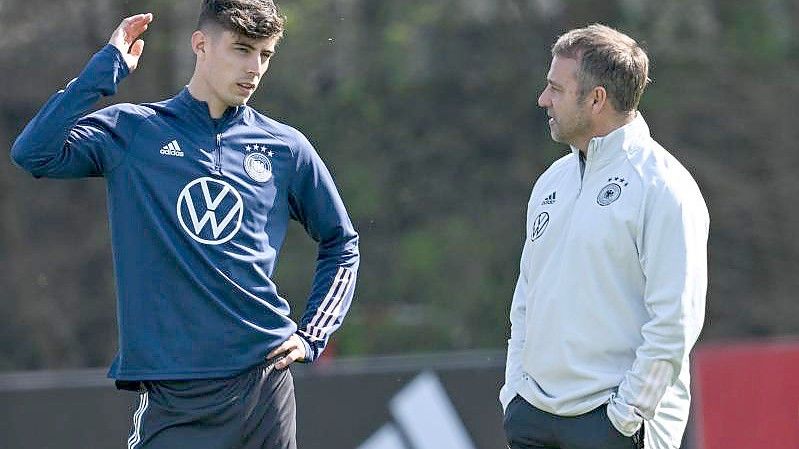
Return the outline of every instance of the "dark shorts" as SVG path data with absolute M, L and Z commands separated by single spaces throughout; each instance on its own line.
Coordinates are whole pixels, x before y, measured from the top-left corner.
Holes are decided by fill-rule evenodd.
M 118 383 L 119 387 L 125 389 L 139 388 L 140 404 L 134 415 L 131 433 L 127 443 L 128 449 L 173 449 L 177 448 L 212 449 L 296 449 L 296 424 L 293 379 L 288 369 L 278 370 L 271 363 L 258 366 L 233 378 L 171 381 L 150 381 Z
M 558 416 L 538 409 L 517 395 L 507 407 L 503 423 L 509 449 L 531 449 L 536 448 L 559 449 L 643 449 L 643 427 L 632 437 L 623 436 L 612 424 L 608 418 L 605 404 L 587 413 L 571 417 Z

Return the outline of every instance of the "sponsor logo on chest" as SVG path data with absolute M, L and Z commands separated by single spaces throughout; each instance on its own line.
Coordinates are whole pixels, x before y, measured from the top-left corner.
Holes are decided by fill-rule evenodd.
M 245 203 L 242 195 L 229 180 L 206 176 L 199 176 L 186 184 L 179 193 L 176 206 L 177 219 L 183 231 L 195 241 L 208 245 L 218 245 L 228 242 L 238 234 L 241 228 L 245 211 Z M 244 156 L 242 162 L 244 171 L 251 180 L 258 183 L 267 183 L 273 179 L 273 170 L 272 159 L 277 153 L 266 144 L 244 144 L 240 149 Z M 165 157 L 186 157 L 177 140 L 172 140 L 159 149 L 159 154 Z M 210 153 L 200 149 L 203 154 Z
M 542 236 L 544 232 L 547 228 L 550 220 L 549 214 L 546 212 L 541 212 L 536 218 L 532 224 L 531 235 L 531 241 L 535 241 Z
M 225 181 L 208 177 L 202 177 L 189 182 L 181 191 L 178 198 L 176 211 L 179 222 L 184 231 L 193 239 L 201 243 L 209 245 L 216 245 L 227 242 L 237 234 L 241 226 L 244 212 L 244 202 L 242 196 L 232 185 Z
M 542 201 L 541 205 L 551 205 L 555 204 L 556 200 L 556 195 L 557 193 L 558 192 L 554 191 L 549 195 Z
M 180 146 L 177 140 L 172 140 L 161 148 L 159 152 L 162 155 L 167 156 L 184 157 L 185 155 Z

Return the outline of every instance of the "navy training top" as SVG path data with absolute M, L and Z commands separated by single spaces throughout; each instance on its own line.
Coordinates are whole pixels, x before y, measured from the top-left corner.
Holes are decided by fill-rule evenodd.
M 311 144 L 299 131 L 266 117 L 246 105 L 228 109 L 220 120 L 212 120 L 206 103 L 194 99 L 186 88 L 170 100 L 139 105 L 116 104 L 85 116 L 101 96 L 112 95 L 129 71 L 119 50 L 108 44 L 95 55 L 80 75 L 50 99 L 20 134 L 10 151 L 13 161 L 36 177 L 63 178 L 105 176 L 118 301 L 119 351 L 109 371 L 109 377 L 125 380 L 215 378 L 230 376 L 263 362 L 267 354 L 295 332 L 302 336 L 311 362 L 323 351 L 330 334 L 339 327 L 352 299 L 359 260 L 358 238 L 329 172 Z M 319 246 L 316 271 L 306 308 L 298 326 L 291 318 L 288 302 L 279 295 L 271 277 L 286 234 L 289 218 L 299 221 Z

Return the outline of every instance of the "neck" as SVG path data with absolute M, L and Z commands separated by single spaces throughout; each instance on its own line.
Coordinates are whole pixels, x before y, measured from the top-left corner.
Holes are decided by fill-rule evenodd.
M 195 76 L 193 76 L 187 86 L 190 94 L 194 99 L 205 102 L 208 107 L 208 112 L 213 119 L 218 119 L 222 117 L 228 106 L 211 93 L 211 89 L 204 83 Z
M 631 112 L 619 113 L 614 113 L 606 117 L 604 120 L 600 119 L 595 123 L 591 133 L 585 138 L 573 145 L 585 156 L 586 155 L 588 145 L 591 140 L 596 137 L 603 137 L 620 128 L 630 123 L 637 117 L 637 111 L 629 111 Z

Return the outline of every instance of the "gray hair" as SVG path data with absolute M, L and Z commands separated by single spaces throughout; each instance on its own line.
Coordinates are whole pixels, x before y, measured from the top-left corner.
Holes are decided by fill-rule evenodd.
M 578 83 L 580 87 L 580 98 L 584 97 L 593 87 L 600 86 L 605 88 L 612 106 L 619 112 L 630 112 L 637 108 L 644 90 L 648 82 L 648 56 L 640 45 L 629 36 L 605 25 L 594 24 L 583 28 L 574 29 L 560 36 L 552 48 L 552 55 L 577 60 L 579 65 L 578 76 Z

